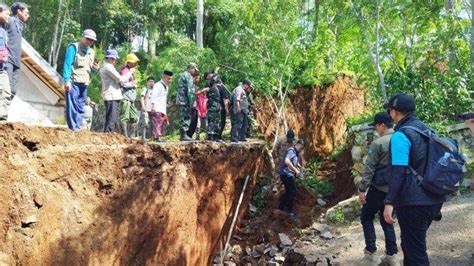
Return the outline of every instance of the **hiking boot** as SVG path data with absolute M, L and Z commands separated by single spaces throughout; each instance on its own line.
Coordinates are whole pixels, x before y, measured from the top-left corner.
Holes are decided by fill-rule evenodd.
M 363 265 L 371 266 L 375 266 L 381 264 L 382 260 L 381 260 L 380 256 L 378 256 L 375 252 L 373 253 L 370 252 L 365 249 L 364 250 L 364 263 Z
M 401 265 L 401 261 L 399 256 L 397 255 L 399 254 L 388 255 L 386 254 L 382 260 L 383 263 L 390 266 L 399 266 Z
M 180 141 L 193 141 L 193 139 L 189 137 L 185 131 L 181 131 L 180 137 Z

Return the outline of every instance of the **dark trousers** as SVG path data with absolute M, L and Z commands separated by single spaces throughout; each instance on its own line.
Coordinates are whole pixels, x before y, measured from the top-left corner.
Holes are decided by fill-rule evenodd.
M 286 212 L 293 212 L 293 206 L 296 193 L 296 186 L 295 177 L 294 177 L 287 175 L 280 175 L 281 180 L 283 183 L 285 187 L 285 192 L 283 196 L 282 196 L 280 200 L 279 209 Z
M 66 99 L 66 118 L 69 129 L 76 131 L 80 130 L 82 123 L 85 103 L 88 96 L 87 85 L 78 83 L 73 83 L 70 91 L 65 93 Z
M 246 139 L 246 127 L 247 129 L 246 115 L 242 112 L 241 112 L 237 114 L 233 114 L 232 121 L 231 137 L 231 141 L 235 142 L 240 141 L 245 141 Z
M 220 138 L 222 139 L 223 136 L 223 132 L 225 128 L 226 122 L 227 112 L 224 106 L 221 106 L 220 116 L 221 116 L 219 128 L 219 132 L 218 133 Z
M 434 217 L 440 212 L 441 205 L 430 205 L 428 206 L 414 206 L 400 207 L 396 208 L 397 215 L 401 231 L 401 245 L 404 256 L 404 265 L 412 266 L 410 265 L 422 266 L 429 265 L 426 243 L 426 233 L 432 222 Z
M 115 100 L 113 101 L 104 101 L 106 109 L 106 116 L 104 128 L 104 132 L 114 132 L 117 121 L 119 117 L 119 108 L 120 100 Z
M 20 73 L 20 68 L 17 66 L 10 64 L 12 63 L 7 63 L 5 66 L 6 69 L 9 77 L 11 93 L 11 100 L 16 95 L 18 82 Z
M 187 135 L 190 137 L 192 137 L 195 132 L 196 132 L 198 116 L 197 109 L 193 109 L 195 108 L 191 109 L 191 119 L 188 131 L 187 130 Z
M 363 205 L 361 215 L 361 221 L 363 228 L 366 247 L 364 248 L 371 253 L 375 253 L 377 249 L 376 244 L 376 235 L 373 221 L 377 212 L 379 215 L 380 223 L 384 232 L 385 238 L 385 250 L 387 255 L 393 255 L 399 252 L 398 251 L 396 241 L 396 237 L 393 225 L 387 224 L 384 219 L 383 215 L 384 207 L 384 201 L 387 193 L 383 192 L 379 190 L 374 187 L 370 187 L 368 192 L 366 196 L 366 203 Z

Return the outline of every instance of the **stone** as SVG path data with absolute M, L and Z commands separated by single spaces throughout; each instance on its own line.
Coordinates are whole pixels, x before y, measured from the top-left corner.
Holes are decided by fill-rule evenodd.
M 362 148 L 359 146 L 353 146 L 351 150 L 352 159 L 355 161 L 362 161 L 363 156 L 362 153 Z
M 233 238 L 238 241 L 242 241 L 243 240 L 240 236 L 236 235 L 234 235 Z
M 253 250 L 262 254 L 265 254 L 265 245 L 263 244 L 259 245 L 257 245 L 253 247 Z
M 234 245 L 232 248 L 232 253 L 236 254 L 238 256 L 242 255 L 243 251 L 242 247 L 239 245 Z
M 267 266 L 279 266 L 280 264 L 274 261 L 269 261 L 268 263 L 267 261 Z
M 332 233 L 328 231 L 329 232 L 325 232 L 321 234 L 321 237 L 325 239 L 332 239 L 333 237 Z
M 257 207 L 250 203 L 249 204 L 249 209 L 251 213 L 256 213 L 258 211 Z
M 236 266 L 237 264 L 231 261 L 225 261 L 224 264 L 224 266 Z
M 319 205 L 324 207 L 327 203 L 325 203 L 327 202 L 322 199 L 320 198 L 319 197 L 317 201 Z
M 325 224 L 317 223 L 313 223 L 312 228 L 320 233 L 322 233 L 329 232 L 331 228 L 329 225 Z
M 292 245 L 292 241 L 291 240 L 288 236 L 288 235 L 281 233 L 278 234 L 281 244 L 284 246 L 290 246 Z
M 280 254 L 278 256 L 277 254 L 274 258 L 275 262 L 282 263 L 284 263 L 285 259 L 285 257 Z
M 246 253 L 246 254 L 250 256 L 252 252 L 252 249 L 251 248 L 247 246 L 245 249 Z
M 259 252 L 255 251 L 254 250 L 251 254 L 252 257 L 256 259 L 260 258 L 262 256 Z

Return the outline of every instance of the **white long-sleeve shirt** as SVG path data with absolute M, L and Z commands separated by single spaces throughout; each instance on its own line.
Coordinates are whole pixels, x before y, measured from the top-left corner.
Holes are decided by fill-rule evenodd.
M 101 79 L 102 87 L 101 93 L 104 101 L 120 100 L 123 98 L 120 83 L 127 81 L 129 79 L 129 75 L 125 76 L 121 76 L 112 64 L 106 62 L 99 71 Z
M 146 102 L 147 108 L 145 109 L 149 112 L 153 111 L 155 112 L 159 112 L 165 114 L 166 114 L 167 105 L 167 101 L 168 87 L 162 79 L 161 81 L 155 84 L 149 98 Z

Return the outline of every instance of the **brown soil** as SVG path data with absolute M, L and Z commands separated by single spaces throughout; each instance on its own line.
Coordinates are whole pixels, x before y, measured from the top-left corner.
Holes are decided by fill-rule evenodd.
M 293 129 L 298 137 L 303 139 L 307 142 L 305 153 L 308 158 L 316 156 L 324 157 L 331 154 L 335 148 L 339 147 L 345 142 L 346 124 L 346 119 L 359 114 L 363 111 L 365 106 L 363 89 L 357 85 L 353 77 L 342 74 L 334 82 L 325 85 L 312 88 L 297 88 L 293 95 L 290 95 L 288 100 L 285 114 L 287 119 L 289 128 Z M 266 140 L 273 141 L 275 134 L 277 111 L 276 107 L 272 105 L 272 101 L 262 100 L 256 106 L 256 117 L 259 124 L 259 129 Z M 277 135 L 284 135 L 283 126 Z
M 227 232 L 246 174 L 252 177 L 247 191 L 251 191 L 265 165 L 264 147 L 260 142 L 241 145 L 194 143 L 183 144 L 179 143 L 155 145 L 146 145 L 140 142 L 130 142 L 115 134 L 99 134 L 87 132 L 71 132 L 65 129 L 30 127 L 19 124 L 0 124 L 0 244 L 0 264 L 45 265 L 145 265 L 205 265 Z M 247 192 L 242 206 L 247 207 L 251 193 Z

